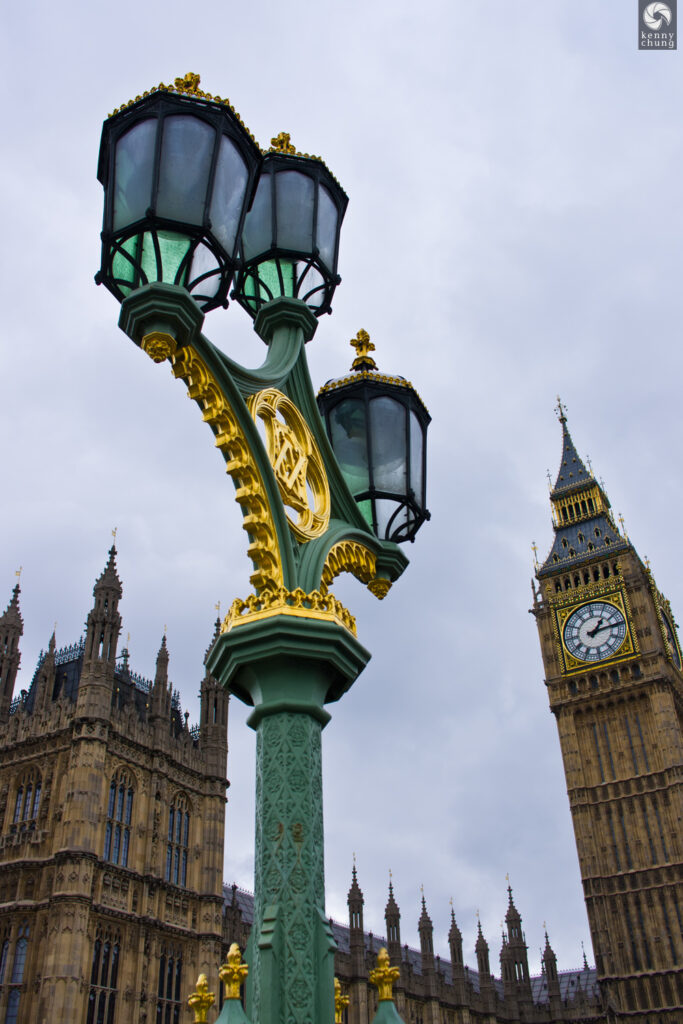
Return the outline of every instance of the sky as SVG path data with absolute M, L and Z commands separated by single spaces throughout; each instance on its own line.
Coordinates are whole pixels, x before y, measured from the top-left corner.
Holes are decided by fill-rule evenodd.
M 532 542 L 544 559 L 552 540 L 547 471 L 556 478 L 562 433 L 553 408 L 560 393 L 577 450 L 592 462 L 641 557 L 647 555 L 660 588 L 683 616 L 678 517 L 683 504 L 681 390 L 681 66 L 678 52 L 637 52 L 637 0 L 488 1 L 393 0 L 244 5 L 208 0 L 196 9 L 172 0 L 127 6 L 28 0 L 5 9 L 0 47 L 6 80 L 2 117 L 0 284 L 3 318 L 0 340 L 0 605 L 6 606 L 20 565 L 24 631 L 19 689 L 27 686 L 55 624 L 58 646 L 78 639 L 116 527 L 124 629 L 134 670 L 149 678 L 164 629 L 169 637 L 170 675 L 193 722 L 199 717 L 197 695 L 216 610 L 249 593 L 247 545 L 231 484 L 207 426 L 166 365 L 157 367 L 119 331 L 117 300 L 92 281 L 99 264 L 102 193 L 96 174 L 101 123 L 110 111 L 160 82 L 197 71 L 203 89 L 230 99 L 262 146 L 283 129 L 301 151 L 320 154 L 350 195 L 339 259 L 342 282 L 307 351 L 315 386 L 346 372 L 354 355 L 348 343 L 361 327 L 369 331 L 380 370 L 410 378 L 433 416 L 428 445 L 428 502 L 432 517 L 406 552 L 411 566 L 381 604 L 350 577 L 335 582 L 335 592 L 357 618 L 359 640 L 373 653 L 371 663 L 337 706 L 323 736 L 327 912 L 343 922 L 354 853 L 365 900 L 365 927 L 381 935 L 390 869 L 402 917 L 402 941 L 416 946 L 421 886 L 435 926 L 435 952 L 446 957 L 451 898 L 471 966 L 478 912 L 496 973 L 508 874 L 528 941 L 531 969 L 537 972 L 545 922 L 562 970 L 580 965 L 582 940 L 593 963 L 555 722 L 550 715 L 531 604 Z M 253 890 L 254 735 L 245 724 L 247 709 L 231 700 L 225 880 Z M 246 313 L 235 304 L 206 316 L 206 335 L 246 366 L 260 365 L 265 352 Z

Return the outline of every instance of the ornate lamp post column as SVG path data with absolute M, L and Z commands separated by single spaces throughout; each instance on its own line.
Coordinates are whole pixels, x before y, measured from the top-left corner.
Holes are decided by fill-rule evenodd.
M 253 709 L 248 723 L 257 731 L 255 913 L 249 950 L 248 1012 L 254 1024 L 334 1021 L 333 939 L 325 916 L 324 893 L 321 733 L 330 716 L 324 705 L 340 699 L 370 658 L 357 639 L 354 619 L 328 589 L 339 572 L 350 572 L 380 598 L 408 564 L 394 540 L 378 537 L 339 467 L 319 413 L 308 371 L 304 344 L 314 336 L 318 317 L 329 310 L 336 283 L 339 233 L 348 198 L 321 160 L 296 153 L 287 136 L 279 135 L 263 158 L 227 102 L 198 91 L 198 76 L 188 76 L 136 100 L 104 123 L 99 176 L 106 189 L 102 268 L 97 278 L 122 300 L 120 327 L 156 362 L 168 361 L 209 424 L 232 479 L 249 541 L 253 594 L 234 601 L 207 662 L 212 675 Z M 204 311 L 224 302 L 235 270 L 235 298 L 255 319 L 255 329 L 268 348 L 263 366 L 250 371 L 221 352 L 201 332 Z M 409 449 L 395 475 L 411 478 Z M 411 539 L 419 526 L 412 511 L 404 539 Z

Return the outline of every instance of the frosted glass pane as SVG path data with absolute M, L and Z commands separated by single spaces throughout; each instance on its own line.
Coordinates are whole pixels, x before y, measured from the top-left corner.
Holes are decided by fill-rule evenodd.
M 422 429 L 415 413 L 411 411 L 410 416 L 410 465 L 411 487 L 418 502 L 422 503 L 423 485 L 422 471 L 423 455 L 423 438 Z
M 369 474 L 364 401 L 356 399 L 347 399 L 334 406 L 329 415 L 331 442 L 336 457 L 348 486 L 354 496 L 369 489 Z
M 283 171 L 276 174 L 276 209 L 277 243 L 278 247 L 308 253 L 312 251 L 313 239 L 314 182 L 311 178 L 297 171 Z
M 394 534 L 399 528 L 407 523 L 407 511 L 406 507 L 400 508 L 397 503 L 387 499 L 377 499 L 375 503 L 377 519 L 377 534 L 380 538 L 384 538 Z M 392 518 L 396 512 L 395 518 Z
M 215 130 L 206 123 L 188 116 L 172 116 L 165 119 L 163 133 L 157 211 L 159 216 L 198 225 L 202 224 L 215 137 Z
M 259 181 L 252 206 L 246 217 L 243 232 L 243 251 L 244 259 L 248 260 L 258 256 L 270 249 L 272 244 L 271 178 L 270 174 L 265 174 Z
M 405 495 L 407 483 L 406 476 L 406 410 L 400 403 L 389 397 L 384 396 L 370 401 L 370 424 L 372 443 L 373 480 L 375 489 Z
M 210 209 L 210 217 L 214 233 L 229 255 L 233 254 L 247 184 L 248 174 L 245 163 L 232 140 L 224 135 L 221 140 Z
M 324 186 L 320 184 L 318 196 L 318 210 L 316 243 L 322 260 L 331 272 L 334 268 L 334 255 L 337 227 L 337 209 L 328 191 Z
M 157 118 L 152 118 L 138 123 L 120 138 L 116 147 L 113 212 L 113 228 L 118 229 L 143 218 L 151 203 L 151 195 Z

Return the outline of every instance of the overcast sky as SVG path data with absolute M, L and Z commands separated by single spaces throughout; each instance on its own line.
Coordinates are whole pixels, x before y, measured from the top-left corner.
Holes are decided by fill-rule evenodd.
M 229 479 L 209 430 L 166 364 L 158 368 L 117 329 L 118 303 L 92 279 L 98 267 L 102 195 L 96 172 L 101 123 L 110 111 L 146 89 L 194 70 L 207 91 L 229 97 L 262 146 L 284 129 L 301 151 L 321 154 L 351 197 L 341 239 L 339 290 L 308 351 L 315 385 L 346 371 L 354 354 L 347 342 L 363 326 L 376 344 L 379 368 L 411 379 L 432 413 L 427 494 L 432 518 L 409 548 L 410 567 L 382 604 L 350 578 L 334 589 L 357 618 L 359 638 L 374 654 L 368 668 L 338 705 L 324 734 L 327 912 L 344 921 L 353 852 L 366 901 L 365 927 L 381 934 L 389 868 L 402 914 L 402 940 L 416 945 L 421 883 L 435 927 L 435 950 L 444 957 L 451 896 L 471 966 L 478 908 L 496 974 L 509 871 L 535 971 L 545 920 L 562 969 L 579 966 L 583 939 L 592 958 L 555 723 L 549 711 L 531 603 L 532 540 L 544 558 L 552 538 L 546 471 L 557 474 L 562 436 L 553 408 L 560 392 L 578 450 L 590 457 L 640 554 L 649 556 L 659 586 L 683 616 L 683 581 L 680 574 L 681 444 L 681 66 L 678 52 L 637 52 L 636 0 L 526 0 L 524 4 L 394 0 L 244 4 L 166 0 L 127 5 L 26 0 L 3 11 L 2 247 L 0 601 L 5 607 L 20 564 L 25 629 L 19 687 L 27 687 L 56 619 L 59 646 L 78 639 L 115 526 L 124 594 L 121 608 L 134 670 L 151 677 L 162 632 L 167 626 L 171 676 L 195 722 L 203 660 L 216 611 L 249 593 L 247 543 Z M 246 709 L 231 701 L 225 879 L 253 889 L 254 735 L 245 724 Z M 233 357 L 253 367 L 265 354 L 246 313 L 235 305 L 208 315 L 204 331 Z

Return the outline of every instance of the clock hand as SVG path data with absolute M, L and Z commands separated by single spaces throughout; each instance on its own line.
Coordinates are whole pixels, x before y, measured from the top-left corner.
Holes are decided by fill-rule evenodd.
M 594 629 L 587 631 L 587 635 L 592 638 L 593 638 L 600 632 L 607 628 L 612 628 L 607 624 L 603 624 L 604 620 L 600 619 L 598 623 Z

